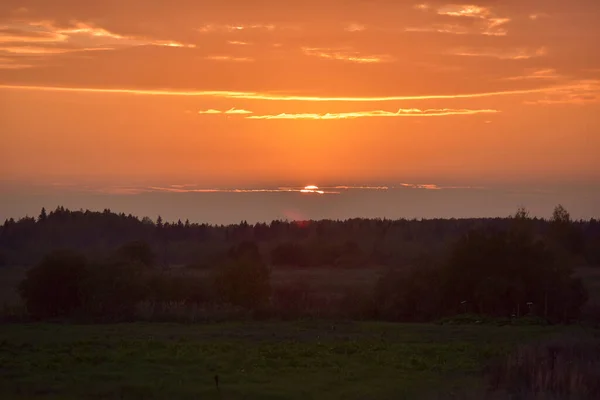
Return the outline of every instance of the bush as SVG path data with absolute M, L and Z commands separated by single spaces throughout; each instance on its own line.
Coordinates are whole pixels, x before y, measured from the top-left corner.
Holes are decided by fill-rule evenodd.
M 143 271 L 145 266 L 138 263 L 127 262 L 114 262 L 106 264 L 99 264 L 88 267 L 86 278 L 82 283 L 83 300 L 82 315 L 88 318 L 107 320 L 128 320 L 134 317 L 136 305 L 143 300 L 147 293 Z
M 24 300 L 29 314 L 35 318 L 59 318 L 72 316 L 82 306 L 84 299 L 84 294 L 82 290 L 82 284 L 86 277 L 86 260 L 84 256 L 74 252 L 64 250 L 56 251 L 45 256 L 41 262 L 30 270 L 19 288 L 20 293 Z
M 380 278 L 374 293 L 375 307 L 377 315 L 386 320 L 411 322 L 420 321 L 430 321 L 440 316 L 442 302 L 439 296 L 440 292 L 438 278 L 439 270 L 422 266 L 390 270 Z
M 131 319 L 134 315 L 135 307 L 145 296 L 145 281 L 142 274 L 144 266 L 138 263 L 114 261 L 90 265 L 82 255 L 69 251 L 56 251 L 44 257 L 40 264 L 31 269 L 20 286 L 20 292 L 26 304 L 29 314 L 34 318 L 44 319 L 49 318 L 67 318 L 113 320 Z
M 122 246 L 117 250 L 115 256 L 117 260 L 128 263 L 139 263 L 149 267 L 154 265 L 156 257 L 148 243 L 141 241 L 133 241 Z
M 270 297 L 270 271 L 267 266 L 263 261 L 257 246 L 253 243 L 245 242 L 231 249 L 228 262 L 218 271 L 216 279 L 216 286 L 222 300 L 230 304 L 255 310 L 265 306 L 268 302 Z

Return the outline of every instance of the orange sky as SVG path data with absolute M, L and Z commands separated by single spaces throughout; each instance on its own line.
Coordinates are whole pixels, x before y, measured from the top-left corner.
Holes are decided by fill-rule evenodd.
M 0 179 L 10 182 L 106 186 L 194 184 L 198 187 L 269 187 L 288 184 L 305 185 L 432 183 L 443 185 L 481 185 L 577 182 L 586 186 L 600 183 L 600 2 L 596 0 L 480 0 L 467 5 L 436 0 L 423 3 L 400 0 L 237 0 L 197 1 L 108 0 L 100 1 L 62 0 L 3 0 L 0 5 Z

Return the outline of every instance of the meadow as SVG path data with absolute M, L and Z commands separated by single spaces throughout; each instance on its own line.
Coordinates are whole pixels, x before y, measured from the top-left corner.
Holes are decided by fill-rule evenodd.
M 141 399 L 410 399 L 475 398 L 471 393 L 486 393 L 482 370 L 489 362 L 525 344 L 567 333 L 572 336 L 583 332 L 583 328 L 573 327 L 462 326 L 423 324 L 393 324 L 389 323 L 296 321 L 292 322 L 244 322 L 200 325 L 137 323 L 109 325 L 13 324 L 0 328 L 0 399 L 48 399 L 114 398 Z M 215 383 L 215 374 L 219 379 L 219 390 Z
M 170 323 L 148 322 L 113 324 L 10 323 L 0 326 L 0 399 L 7 399 L 302 399 L 490 399 L 595 398 L 590 396 L 511 397 L 502 392 L 490 392 L 490 368 L 501 365 L 504 369 L 497 377 L 515 387 L 548 385 L 550 371 L 536 369 L 547 350 L 543 344 L 556 340 L 560 343 L 581 343 L 591 338 L 582 353 L 593 355 L 595 359 L 575 362 L 581 349 L 570 349 L 566 368 L 577 367 L 560 374 L 569 380 L 566 385 L 588 391 L 588 382 L 600 382 L 597 331 L 579 326 L 524 326 L 413 324 L 338 320 L 246 321 L 238 319 L 229 322 L 213 323 Z M 341 294 L 349 290 L 374 288 L 385 269 L 379 268 L 316 268 L 304 269 L 279 267 L 272 270 L 270 281 L 274 289 L 297 283 L 307 284 L 316 293 Z M 21 267 L 5 267 L 0 270 L 0 301 L 4 306 L 4 312 L 18 314 L 23 307 L 16 288 L 28 269 Z M 591 304 L 600 304 L 600 269 L 581 268 L 576 271 L 588 288 Z M 207 272 L 174 268 L 172 273 L 208 276 Z M 542 376 L 539 382 L 530 382 L 531 375 Z M 595 372 L 588 374 L 581 371 L 591 365 Z

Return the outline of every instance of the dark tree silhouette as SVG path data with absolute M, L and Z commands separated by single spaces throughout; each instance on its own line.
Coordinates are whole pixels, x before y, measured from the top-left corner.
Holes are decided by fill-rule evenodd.
M 26 303 L 28 311 L 34 318 L 50 318 L 71 316 L 83 303 L 82 283 L 86 274 L 86 261 L 85 257 L 77 253 L 69 251 L 55 251 L 47 256 L 36 266 L 29 271 L 26 278 L 20 286 L 19 290 Z

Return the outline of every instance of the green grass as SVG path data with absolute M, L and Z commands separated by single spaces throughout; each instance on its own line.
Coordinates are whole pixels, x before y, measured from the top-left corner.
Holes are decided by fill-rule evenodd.
M 366 323 L 296 322 L 252 322 L 202 325 L 152 324 L 91 325 L 18 324 L 2 326 L 0 330 L 0 399 L 45 398 L 49 399 L 114 398 L 141 399 L 384 399 L 421 398 L 442 393 L 449 399 L 452 393 L 481 386 L 480 370 L 488 360 L 512 350 L 519 345 L 579 328 L 452 326 Z M 214 382 L 215 373 L 220 376 L 221 390 L 217 392 Z

